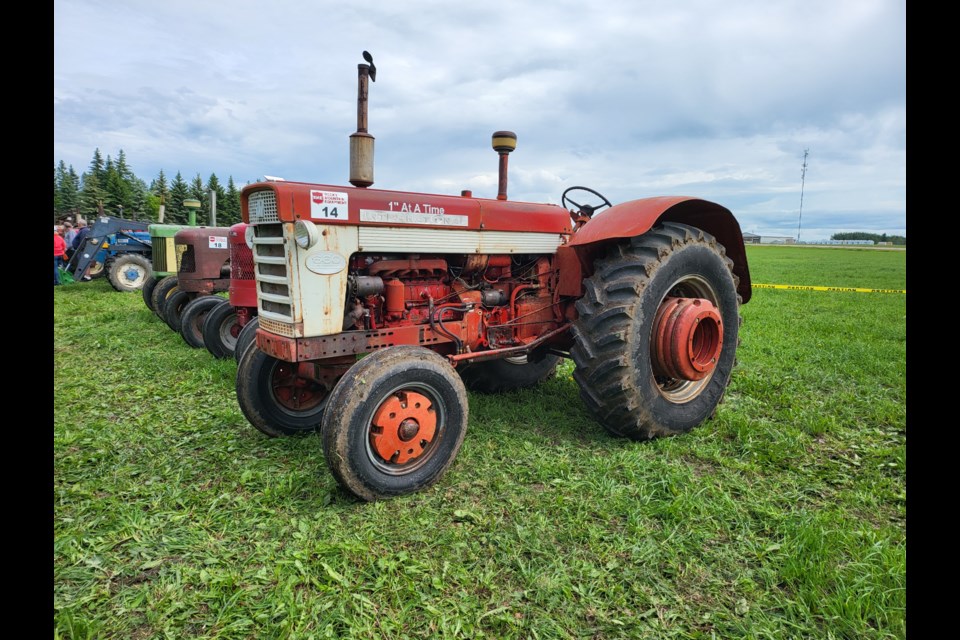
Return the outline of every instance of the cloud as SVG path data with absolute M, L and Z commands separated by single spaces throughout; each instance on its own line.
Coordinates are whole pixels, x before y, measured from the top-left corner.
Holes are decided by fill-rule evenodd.
M 372 52 L 379 74 L 370 91 L 370 132 L 376 137 L 377 187 L 450 193 L 471 187 L 479 197 L 496 195 L 496 155 L 489 147 L 492 131 L 506 129 L 518 133 L 518 149 L 511 157 L 510 198 L 557 202 L 564 187 L 579 184 L 596 188 L 614 200 L 679 193 L 717 200 L 735 212 L 744 225 L 783 225 L 798 212 L 802 150 L 810 148 L 803 214 L 824 211 L 823 223 L 875 225 L 865 231 L 905 228 L 905 2 L 868 0 L 759 3 L 749 1 L 664 3 L 611 0 L 601 6 L 576 0 L 544 3 L 495 0 L 471 4 L 423 0 L 365 5 L 281 0 L 265 5 L 247 0 L 224 3 L 57 0 L 55 4 L 54 91 L 54 158 L 85 170 L 96 147 L 114 156 L 122 147 L 136 174 L 149 182 L 158 172 L 231 176 L 241 185 L 265 173 L 330 184 L 346 184 L 349 134 L 356 129 L 356 69 L 362 49 Z

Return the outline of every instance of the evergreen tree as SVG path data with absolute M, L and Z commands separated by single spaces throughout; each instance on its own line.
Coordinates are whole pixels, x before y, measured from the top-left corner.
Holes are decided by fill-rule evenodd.
M 95 173 L 85 173 L 82 177 L 82 187 L 80 195 L 80 210 L 82 215 L 86 218 L 92 218 L 98 215 L 100 206 L 103 202 L 105 197 L 104 191 Z
M 198 172 L 190 184 L 190 197 L 201 201 L 201 207 L 197 212 L 197 224 L 207 224 L 209 220 L 209 203 L 207 198 L 203 181 L 200 174 Z
M 207 198 L 206 205 L 208 212 L 208 220 L 209 218 L 209 210 L 212 204 L 210 193 L 212 191 L 216 194 L 217 222 L 217 226 L 230 226 L 237 220 L 231 220 L 224 206 L 227 198 L 225 190 L 219 181 L 215 173 L 211 173 L 206 186 L 206 192 Z
M 153 210 L 154 219 L 159 221 L 159 208 L 161 204 L 165 207 L 164 223 L 167 221 L 166 209 L 169 203 L 170 196 L 168 183 L 163 170 L 161 169 L 157 177 L 151 183 L 147 197 L 147 206 Z
M 157 177 L 152 182 L 150 186 L 150 191 L 154 194 L 159 197 L 165 202 L 169 195 L 169 187 L 163 170 L 161 169 Z
M 116 166 L 108 158 L 106 171 L 105 198 L 105 212 L 109 215 L 128 217 L 133 213 L 133 194 L 129 184 L 122 178 Z
M 186 224 L 188 218 L 186 210 L 183 206 L 183 201 L 191 197 L 188 184 L 184 181 L 180 172 L 178 171 L 170 186 L 169 200 L 167 204 L 165 219 L 172 224 Z
M 75 214 L 79 206 L 80 199 L 79 194 L 79 180 L 72 166 L 68 168 L 62 159 L 55 169 L 54 178 L 54 207 L 55 219 L 70 214 Z
M 228 183 L 225 200 L 223 207 L 228 220 L 232 220 L 234 224 L 242 220 L 241 211 L 240 191 L 237 188 L 231 175 L 228 179 Z
M 96 148 L 89 169 L 87 173 L 94 176 L 100 185 L 104 184 L 106 179 L 104 162 L 99 148 Z

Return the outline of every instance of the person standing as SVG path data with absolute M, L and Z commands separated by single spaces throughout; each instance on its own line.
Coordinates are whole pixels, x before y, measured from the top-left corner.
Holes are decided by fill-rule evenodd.
M 74 236 L 70 246 L 73 251 L 75 251 L 81 247 L 86 237 L 90 230 L 85 221 L 81 219 L 78 223 L 79 228 L 77 232 Z
M 65 230 L 64 237 L 68 248 L 72 246 L 72 243 L 78 232 L 74 227 L 71 222 L 68 221 L 64 223 Z
M 55 232 L 54 235 L 54 285 L 56 286 L 61 285 L 59 269 L 63 263 L 64 256 L 66 251 L 66 241 L 61 235 Z

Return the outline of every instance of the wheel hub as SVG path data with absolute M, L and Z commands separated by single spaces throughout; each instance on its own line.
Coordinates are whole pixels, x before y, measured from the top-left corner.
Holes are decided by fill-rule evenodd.
M 327 394 L 327 389 L 315 381 L 300 375 L 298 367 L 289 363 L 281 362 L 276 367 L 272 374 L 271 387 L 275 398 L 280 405 L 292 411 L 301 411 L 308 410 L 322 403 Z
M 370 428 L 370 441 L 373 449 L 384 461 L 402 465 L 423 455 L 436 434 L 437 419 L 435 410 L 431 401 L 425 395 L 411 391 L 399 391 L 385 399 L 373 416 Z
M 668 297 L 663 300 L 655 316 L 651 346 L 651 356 L 655 375 L 682 380 L 695 381 L 705 379 L 716 366 L 723 344 L 723 326 L 719 311 L 711 301 L 703 298 L 680 298 Z

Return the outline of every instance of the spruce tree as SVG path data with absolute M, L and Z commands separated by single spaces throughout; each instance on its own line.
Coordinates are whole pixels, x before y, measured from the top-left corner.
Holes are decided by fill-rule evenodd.
M 241 211 L 240 192 L 237 188 L 231 175 L 228 179 L 228 183 L 224 205 L 223 207 L 226 213 L 228 219 L 236 223 L 242 221 Z
M 99 208 L 105 197 L 104 191 L 95 173 L 85 173 L 82 177 L 82 187 L 80 195 L 80 211 L 84 218 L 93 218 L 99 214 Z
M 62 159 L 55 169 L 54 178 L 54 209 L 55 219 L 71 214 L 75 214 L 79 206 L 79 181 L 72 166 L 68 168 Z
M 183 201 L 191 197 L 188 184 L 184 181 L 180 172 L 178 171 L 170 186 L 169 200 L 167 206 L 165 218 L 172 224 L 186 224 L 187 220 L 187 213 L 183 205 Z
M 100 185 L 104 184 L 106 179 L 105 170 L 105 165 L 99 148 L 96 148 L 88 171 L 87 173 L 94 176 Z
M 212 191 L 216 194 L 217 220 L 217 226 L 231 226 L 235 221 L 230 218 L 224 206 L 227 198 L 225 190 L 219 181 L 215 173 L 211 173 L 206 186 L 208 217 L 209 220 L 209 209 L 211 205 L 209 193 Z
M 209 221 L 209 203 L 202 178 L 198 172 L 190 184 L 190 197 L 201 201 L 201 207 L 197 212 L 197 220 L 198 224 L 207 224 Z

